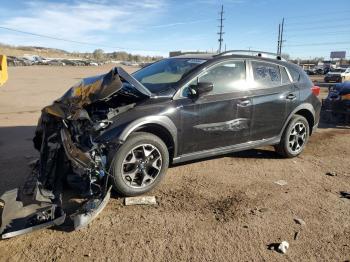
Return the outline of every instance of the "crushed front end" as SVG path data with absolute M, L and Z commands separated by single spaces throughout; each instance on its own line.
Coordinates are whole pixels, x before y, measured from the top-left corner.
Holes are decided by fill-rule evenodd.
M 67 216 L 63 203 L 63 194 L 68 186 L 81 196 L 86 202 L 71 215 L 76 230 L 85 226 L 101 212 L 108 202 L 111 189 L 108 182 L 111 157 L 120 144 L 112 139 L 106 142 L 95 142 L 95 138 L 102 134 L 113 122 L 116 116 L 131 109 L 139 102 L 148 97 L 147 91 L 132 77 L 120 68 L 115 68 L 107 74 L 96 77 L 84 79 L 51 105 L 44 108 L 38 124 L 33 142 L 35 147 L 40 153 L 40 158 L 33 166 L 30 174 L 24 184 L 19 188 L 4 193 L 0 198 L 2 208 L 0 234 L 3 239 L 31 232 L 35 230 L 60 225 L 65 222 Z

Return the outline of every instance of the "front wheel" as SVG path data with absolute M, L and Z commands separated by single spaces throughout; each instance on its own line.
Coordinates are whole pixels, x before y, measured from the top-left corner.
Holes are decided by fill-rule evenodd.
M 138 132 L 131 135 L 127 140 L 115 154 L 111 164 L 111 173 L 113 186 L 116 191 L 124 196 L 134 196 L 143 194 L 151 190 L 159 183 L 166 173 L 169 163 L 169 155 L 167 147 L 161 139 L 153 134 L 141 132 Z
M 298 156 L 304 149 L 309 137 L 310 132 L 308 123 L 306 119 L 302 116 L 298 115 L 294 115 L 290 121 L 283 134 L 281 140 L 279 144 L 275 146 L 275 150 L 283 157 L 290 158 Z

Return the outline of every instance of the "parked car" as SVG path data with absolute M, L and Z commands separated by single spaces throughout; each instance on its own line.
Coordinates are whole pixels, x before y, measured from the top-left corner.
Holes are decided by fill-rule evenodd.
M 338 123 L 349 124 L 350 122 L 350 82 L 346 82 L 342 83 L 337 83 L 336 85 L 329 88 L 329 92 L 326 98 L 322 100 L 322 120 L 327 123 L 340 124 Z
M 65 66 L 66 64 L 60 60 L 54 59 L 49 61 L 48 62 L 47 64 L 51 66 Z
M 336 68 L 338 69 L 334 69 L 328 72 L 325 77 L 324 80 L 326 83 L 331 82 L 339 82 L 341 83 L 346 81 L 350 81 L 350 68 L 344 69 L 346 68 Z
M 161 60 L 130 75 L 118 66 L 106 74 L 84 79 L 66 92 L 63 96 L 44 108 L 33 139 L 35 148 L 40 152 L 40 160 L 33 169 L 33 176 L 37 179 L 40 190 L 31 190 L 43 199 L 52 198 L 51 213 L 59 214 L 47 221 L 52 225 L 64 221 L 64 211 L 62 207 L 62 189 L 66 183 L 89 200 L 74 219 L 75 228 L 79 228 L 95 217 L 108 200 L 110 183 L 119 194 L 126 196 L 136 196 L 147 192 L 154 188 L 165 176 L 169 165 L 200 159 L 263 146 L 272 145 L 281 156 L 288 158 L 298 156 L 304 149 L 310 136 L 318 125 L 321 103 L 318 97 L 320 91 L 299 66 L 258 53 L 258 56 L 241 55 L 231 51 L 216 55 L 187 55 Z M 0 198 L 13 199 L 16 194 L 11 191 Z M 7 233 L 9 238 L 17 233 Z M 10 230 L 22 230 L 18 228 Z

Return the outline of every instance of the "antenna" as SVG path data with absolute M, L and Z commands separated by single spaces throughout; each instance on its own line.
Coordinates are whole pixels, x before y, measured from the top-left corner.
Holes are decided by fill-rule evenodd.
M 218 26 L 219 28 L 219 32 L 217 33 L 219 36 L 218 43 L 219 41 L 219 46 L 218 53 L 221 53 L 222 49 L 223 37 L 224 32 L 223 31 L 223 22 L 225 19 L 223 18 L 224 12 L 224 8 L 222 4 L 221 8 L 221 12 L 219 13 L 220 17 L 220 19 L 217 19 L 220 21 L 220 25 Z

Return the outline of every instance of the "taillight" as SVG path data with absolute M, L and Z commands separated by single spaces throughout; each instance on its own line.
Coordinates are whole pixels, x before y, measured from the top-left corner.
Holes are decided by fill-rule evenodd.
M 313 94 L 316 96 L 319 96 L 320 92 L 320 87 L 318 86 L 313 86 L 311 89 Z

